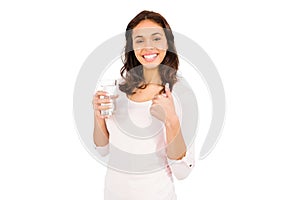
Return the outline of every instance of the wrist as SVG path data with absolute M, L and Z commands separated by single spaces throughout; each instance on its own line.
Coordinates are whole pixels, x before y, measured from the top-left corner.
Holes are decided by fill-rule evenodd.
M 177 115 L 175 114 L 171 115 L 168 115 L 165 120 L 165 126 L 172 126 L 170 127 L 177 125 L 179 125 L 179 120 Z
M 99 125 L 104 124 L 105 124 L 105 119 L 100 117 L 98 113 L 95 113 L 100 111 L 95 111 L 94 114 L 94 120 L 95 124 L 101 124 Z

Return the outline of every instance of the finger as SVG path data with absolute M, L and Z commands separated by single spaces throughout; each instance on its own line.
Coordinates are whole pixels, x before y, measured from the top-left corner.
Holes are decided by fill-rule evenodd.
M 166 96 L 172 98 L 172 95 L 169 87 L 169 83 L 167 83 L 166 82 L 165 87 Z
M 107 110 L 112 108 L 112 105 L 99 105 L 101 106 L 97 106 L 97 108 L 99 111 L 103 110 Z
M 109 104 L 113 102 L 113 100 L 109 99 L 102 99 L 94 98 L 92 102 L 93 108 L 95 110 L 97 110 L 97 107 L 104 103 L 105 104 Z
M 152 105 L 157 104 L 160 102 L 156 99 L 153 99 L 152 101 Z
M 161 95 L 156 95 L 152 100 L 152 102 L 158 103 L 162 100 L 163 96 Z
M 99 104 L 107 103 L 111 103 L 114 101 L 112 99 L 108 98 L 104 99 L 99 99 L 96 101 L 98 105 Z
M 153 98 L 153 100 L 158 100 L 162 98 L 162 95 L 155 95 Z
M 111 109 L 112 107 L 112 105 L 94 105 L 93 108 L 95 111 L 99 111 Z
M 105 93 L 101 92 L 97 93 L 96 92 L 94 96 L 93 97 L 92 104 L 94 104 L 98 103 L 98 100 L 101 99 L 109 99 L 109 96 L 103 96 L 106 95 Z
M 102 119 L 106 119 L 110 117 L 109 115 L 101 115 L 101 111 L 97 110 L 95 112 L 96 117 Z
M 95 94 L 96 97 L 103 96 L 109 96 L 109 94 L 107 92 L 103 91 L 97 91 Z

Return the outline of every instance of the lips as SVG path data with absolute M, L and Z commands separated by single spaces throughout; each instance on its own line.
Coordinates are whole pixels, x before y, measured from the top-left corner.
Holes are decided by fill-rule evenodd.
M 155 60 L 157 58 L 158 54 L 157 53 L 153 53 L 151 54 L 146 54 L 142 56 L 146 62 L 151 62 Z

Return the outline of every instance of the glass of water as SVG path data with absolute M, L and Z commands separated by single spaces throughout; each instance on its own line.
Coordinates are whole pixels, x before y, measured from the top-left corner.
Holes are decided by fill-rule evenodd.
M 112 100 L 112 102 L 108 103 L 103 103 L 100 105 L 105 106 L 110 106 L 112 107 L 106 110 L 102 110 L 101 113 L 102 116 L 110 116 L 114 113 L 116 108 L 115 105 L 115 100 L 117 96 L 117 80 L 111 79 L 103 79 L 105 80 L 101 80 L 99 85 L 100 87 L 99 89 L 106 92 L 109 95 L 107 96 L 100 96 L 101 99 L 108 98 Z

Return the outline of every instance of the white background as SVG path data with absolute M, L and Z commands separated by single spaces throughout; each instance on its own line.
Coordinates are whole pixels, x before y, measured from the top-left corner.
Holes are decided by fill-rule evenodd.
M 221 138 L 213 152 L 205 159 L 197 162 L 193 172 L 187 179 L 175 182 L 179 199 L 204 199 L 208 200 L 225 199 L 237 200 L 244 199 L 299 199 L 300 172 L 299 151 L 300 134 L 299 121 L 300 117 L 299 72 L 300 37 L 299 22 L 300 16 L 299 7 L 296 0 L 276 1 L 259 0 L 245 1 L 238 0 L 220 1 L 160 1 L 155 0 L 149 1 L 134 0 L 126 1 L 31 1 L 1 1 L 0 6 L 1 37 L 0 42 L 0 90 L 1 94 L 0 115 L 1 122 L 0 157 L 0 182 L 1 186 L 0 199 L 102 199 L 103 181 L 105 173 L 104 167 L 89 155 L 81 143 L 75 128 L 72 111 L 72 97 L 76 77 L 84 60 L 98 45 L 113 36 L 124 31 L 130 19 L 143 9 L 154 10 L 165 16 L 173 29 L 189 37 L 202 46 L 214 62 L 222 78 L 226 93 L 227 105 L 226 121 Z

